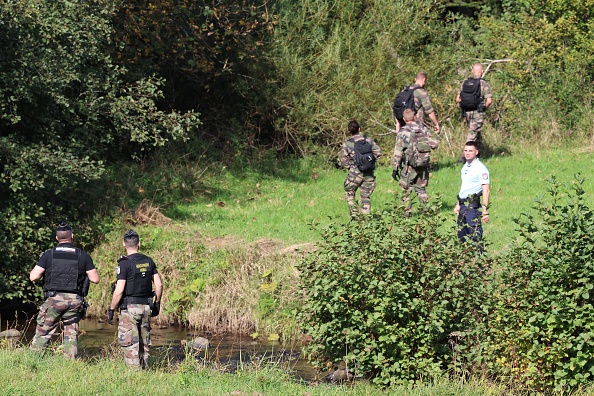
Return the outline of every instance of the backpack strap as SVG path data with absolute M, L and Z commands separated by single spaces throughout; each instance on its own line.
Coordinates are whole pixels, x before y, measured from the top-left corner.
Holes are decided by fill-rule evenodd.
M 412 91 L 413 105 L 413 110 L 416 116 L 418 109 L 416 107 L 414 99 L 414 92 L 415 90 L 423 88 L 424 87 L 419 86 L 412 88 L 409 85 L 409 89 L 413 90 Z

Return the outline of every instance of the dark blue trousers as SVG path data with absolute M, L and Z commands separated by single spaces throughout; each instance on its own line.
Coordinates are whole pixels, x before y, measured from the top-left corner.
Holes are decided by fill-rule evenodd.
M 457 221 L 458 229 L 458 237 L 462 240 L 469 239 L 478 243 L 482 238 L 483 232 L 481 221 L 481 211 L 478 209 L 467 203 L 460 203 L 460 210 Z

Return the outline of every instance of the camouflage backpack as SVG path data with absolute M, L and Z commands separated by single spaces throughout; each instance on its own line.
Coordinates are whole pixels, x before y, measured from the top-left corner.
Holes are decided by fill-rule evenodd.
M 407 151 L 408 161 L 408 165 L 414 167 L 422 167 L 430 165 L 430 157 L 431 147 L 428 134 L 422 131 L 411 133 L 411 140 L 410 145 Z

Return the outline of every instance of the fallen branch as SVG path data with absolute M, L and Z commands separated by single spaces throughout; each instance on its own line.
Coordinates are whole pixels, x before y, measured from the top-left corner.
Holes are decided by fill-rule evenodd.
M 514 62 L 513 61 L 512 59 L 500 59 L 498 60 L 485 60 L 489 62 L 489 63 L 484 72 L 483 73 L 482 77 L 484 77 L 487 73 L 492 65 L 496 63 L 510 62 Z
M 443 132 L 451 152 L 453 158 L 454 157 L 455 159 L 455 155 L 447 132 L 447 125 L 446 127 L 442 127 Z M 449 117 L 447 119 L 450 123 L 451 126 L 451 121 Z

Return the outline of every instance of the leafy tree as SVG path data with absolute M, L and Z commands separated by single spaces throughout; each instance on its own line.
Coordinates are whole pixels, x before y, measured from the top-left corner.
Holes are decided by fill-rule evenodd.
M 261 130 L 270 126 L 271 111 L 265 83 L 261 79 L 267 63 L 260 55 L 262 48 L 270 43 L 270 36 L 275 20 L 268 10 L 266 1 L 213 1 L 209 0 L 193 1 L 152 0 L 142 1 L 113 2 L 117 9 L 113 17 L 115 32 L 112 51 L 115 63 L 129 70 L 128 79 L 136 80 L 146 75 L 155 74 L 165 79 L 164 96 L 159 103 L 166 108 L 184 110 L 198 110 L 206 127 L 204 133 L 210 139 L 245 141 L 253 129 Z
M 196 113 L 163 112 L 155 103 L 161 96 L 162 78 L 151 77 L 125 82 L 126 70 L 112 63 L 109 51 L 112 32 L 111 18 L 115 10 L 110 2 L 101 0 L 83 2 L 29 0 L 25 1 L 7 1 L 0 3 L 0 43 L 4 50 L 0 63 L 0 151 L 0 190 L 4 199 L 0 202 L 0 216 L 5 219 L 0 230 L 0 242 L 4 247 L 0 253 L 1 299 L 30 298 L 32 289 L 26 275 L 42 250 L 53 242 L 49 230 L 61 219 L 83 224 L 93 213 L 93 202 L 89 199 L 89 183 L 101 177 L 105 161 L 165 144 L 169 139 L 182 139 L 199 122 Z
M 480 20 L 481 26 L 489 32 L 485 39 L 489 46 L 494 49 L 495 58 L 501 59 L 506 58 L 511 60 L 501 73 L 501 79 L 505 82 L 503 95 L 506 99 L 506 120 L 511 128 L 522 135 L 542 135 L 542 128 L 551 129 L 550 125 L 561 124 L 557 138 L 564 139 L 571 134 L 592 130 L 592 121 L 590 116 L 592 69 L 594 62 L 593 50 L 594 44 L 591 20 L 593 9 L 591 2 L 566 1 L 537 1 L 527 0 L 518 2 L 514 1 L 503 1 L 503 17 L 486 16 Z M 525 119 L 531 116 L 541 119 L 535 125 L 530 125 Z

